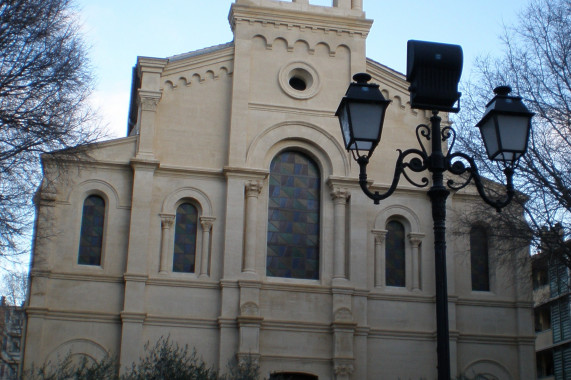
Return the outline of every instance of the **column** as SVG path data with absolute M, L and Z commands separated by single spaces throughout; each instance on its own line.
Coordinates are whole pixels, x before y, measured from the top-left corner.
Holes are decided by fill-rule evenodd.
M 420 265 L 420 251 L 419 247 L 425 235 L 421 233 L 409 233 L 408 237 L 411 244 L 412 262 L 412 290 L 420 290 L 421 285 L 420 282 L 420 274 L 421 270 Z
M 362 4 L 362 0 L 352 0 L 351 5 L 352 3 L 352 8 L 353 10 L 357 10 L 361 11 L 363 8 Z
M 169 262 L 170 244 L 172 233 L 171 234 L 173 224 L 174 224 L 175 215 L 161 214 L 161 244 L 160 261 L 160 265 L 159 272 L 163 274 L 168 273 L 169 269 Z
M 334 206 L 334 244 L 333 267 L 333 279 L 346 279 L 346 248 L 345 239 L 346 235 L 345 226 L 346 225 L 345 214 L 346 205 L 350 195 L 346 189 L 334 188 L 331 194 Z
M 210 259 L 210 250 L 211 232 L 215 217 L 201 217 L 200 221 L 202 228 L 202 248 L 201 253 L 200 268 L 199 277 L 208 277 L 208 270 Z
M 371 232 L 373 233 L 375 241 L 374 265 L 375 277 L 375 287 L 380 287 L 385 286 L 385 241 L 388 230 L 372 230 Z
M 246 184 L 246 220 L 244 265 L 243 272 L 255 275 L 256 273 L 255 267 L 256 247 L 257 210 L 258 198 L 262 188 L 262 184 L 261 181 L 248 181 Z

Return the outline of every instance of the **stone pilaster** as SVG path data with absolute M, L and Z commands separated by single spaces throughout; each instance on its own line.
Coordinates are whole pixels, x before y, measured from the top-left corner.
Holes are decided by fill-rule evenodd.
M 164 274 L 169 272 L 169 262 L 168 258 L 171 256 L 169 254 L 171 249 L 170 244 L 172 232 L 172 228 L 175 219 L 175 215 L 167 214 L 161 214 L 161 242 L 160 263 L 159 272 Z
M 210 252 L 211 232 L 215 217 L 201 217 L 200 221 L 202 229 L 202 246 L 200 260 L 200 266 L 199 277 L 208 277 L 209 275 Z
M 421 290 L 421 285 L 420 281 L 421 277 L 420 256 L 420 246 L 425 235 L 421 233 L 409 233 L 408 236 L 411 245 L 412 265 L 412 290 Z
M 343 189 L 336 187 L 332 187 L 331 195 L 334 206 L 334 242 L 333 265 L 333 281 L 338 280 L 347 280 L 346 255 L 346 233 L 345 229 L 346 223 L 346 208 L 347 202 L 350 197 L 350 193 L 347 189 Z
M 375 287 L 381 287 L 385 286 L 386 282 L 385 277 L 385 242 L 388 231 L 386 230 L 371 230 L 375 240 L 374 261 L 375 283 Z
M 256 256 L 256 236 L 257 222 L 258 200 L 262 187 L 262 181 L 248 181 L 246 184 L 246 220 L 245 243 L 244 261 L 243 272 L 244 272 L 252 276 L 256 276 L 256 264 L 255 260 Z

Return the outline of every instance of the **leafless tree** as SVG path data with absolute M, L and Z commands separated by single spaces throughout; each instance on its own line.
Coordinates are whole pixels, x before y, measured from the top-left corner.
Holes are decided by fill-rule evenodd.
M 505 182 L 502 171 L 487 159 L 482 144 L 474 144 L 480 140 L 478 129 L 473 127 L 483 114 L 483 107 L 492 96 L 492 88 L 505 84 L 511 85 L 515 93 L 522 97 L 527 107 L 535 113 L 528 151 L 516 171 L 516 187 L 524 196 L 516 197 L 516 206 L 494 216 L 494 233 L 506 240 L 520 238 L 524 241 L 531 241 L 535 249 L 554 253 L 564 263 L 571 268 L 571 246 L 565 243 L 571 231 L 571 0 L 532 0 L 520 14 L 516 25 L 505 28 L 503 39 L 505 46 L 504 56 L 497 59 L 487 57 L 478 59 L 476 78 L 464 85 L 463 110 L 455 120 L 461 135 L 460 149 L 470 152 L 478 158 L 478 164 L 484 174 L 495 181 Z M 524 213 L 527 224 L 520 223 L 521 209 Z M 485 214 L 471 212 L 472 216 Z
M 82 39 L 76 19 L 72 0 L 0 0 L 0 256 L 4 256 L 22 249 L 23 233 L 29 231 L 33 218 L 32 197 L 41 179 L 40 154 L 57 150 L 62 152 L 58 157 L 66 158 L 75 157 L 82 151 L 78 148 L 96 140 L 98 136 L 94 114 L 88 105 L 88 98 L 93 87 L 86 47 Z
M 28 286 L 28 272 L 11 271 L 5 273 L 2 278 L 2 283 L 0 287 L 2 290 L 2 294 L 5 298 L 8 305 L 17 306 L 21 306 L 25 300 Z

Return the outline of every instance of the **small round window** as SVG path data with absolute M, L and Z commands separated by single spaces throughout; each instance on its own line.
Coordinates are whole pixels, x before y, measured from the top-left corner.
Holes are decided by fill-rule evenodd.
M 299 99 L 307 99 L 313 97 L 319 90 L 319 82 L 317 72 L 312 67 L 305 63 L 301 62 L 293 62 L 283 67 L 280 71 L 280 76 L 279 80 L 282 90 L 291 97 Z

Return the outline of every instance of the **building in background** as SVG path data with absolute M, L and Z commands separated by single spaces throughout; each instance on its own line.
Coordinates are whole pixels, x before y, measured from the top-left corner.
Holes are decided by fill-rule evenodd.
M 17 379 L 18 370 L 21 358 L 21 343 L 24 319 L 25 319 L 24 308 L 21 306 L 7 305 L 5 297 L 2 297 L 0 303 L 0 324 L 1 344 L 0 359 L 0 380 L 13 380 Z
M 97 359 L 109 353 L 118 355 L 122 368 L 139 359 L 145 343 L 165 336 L 195 348 L 208 363 L 223 371 L 229 361 L 249 355 L 259 361 L 263 376 L 294 373 L 301 379 L 415 379 L 436 377 L 435 285 L 431 206 L 425 190 L 402 184 L 392 197 L 375 207 L 358 186 L 358 168 L 344 149 L 335 112 L 353 74 L 367 71 L 393 105 L 388 108 L 381 146 L 368 164 L 380 190 L 392 179 L 397 148 L 417 147 L 415 126 L 428 122 L 430 113 L 409 108 L 408 84 L 403 75 L 365 56 L 366 38 L 373 21 L 366 19 L 361 0 L 337 0 L 327 7 L 309 5 L 308 1 L 236 0 L 228 15 L 234 35 L 233 42 L 166 58 L 138 57 L 134 75 L 128 137 L 96 144 L 89 149 L 90 160 L 71 162 L 63 174 L 44 156 L 45 179 L 37 195 L 38 236 L 35 242 L 25 340 L 24 368 L 70 353 Z M 476 223 L 464 233 L 448 237 L 448 267 L 452 374 L 486 374 L 496 379 L 535 379 L 533 319 L 529 268 L 518 266 L 519 259 L 494 260 L 500 253 L 489 233 L 491 226 Z M 448 224 L 456 223 L 454 212 L 467 211 L 480 197 L 469 188 L 450 196 Z
M 571 377 L 571 296 L 569 268 L 556 259 L 556 255 L 549 255 L 549 252 L 544 252 L 534 256 L 532 268 L 534 294 L 534 307 L 536 339 L 536 356 L 538 379 L 546 379 L 564 380 Z

